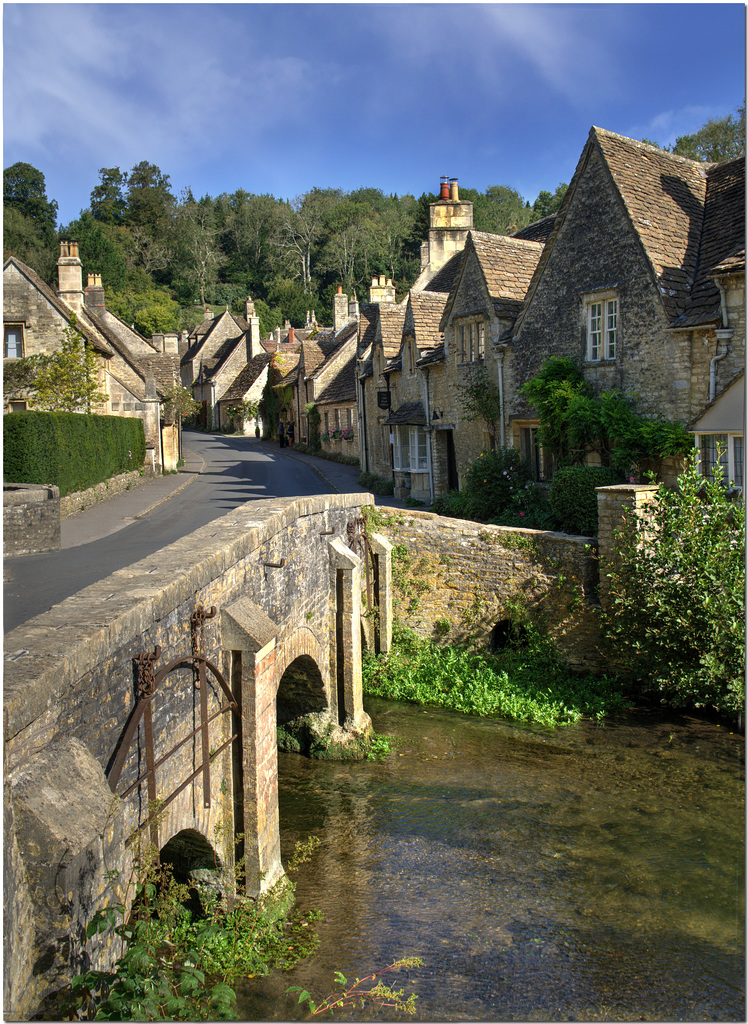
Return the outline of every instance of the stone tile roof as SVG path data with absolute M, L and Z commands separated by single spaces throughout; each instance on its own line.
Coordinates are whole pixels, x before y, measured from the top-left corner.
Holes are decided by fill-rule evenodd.
M 446 303 L 448 299 L 448 294 L 428 291 L 418 292 L 410 291 L 408 298 L 403 329 L 403 335 L 412 334 L 419 350 L 423 351 L 435 348 L 443 343 L 443 333 L 440 329 L 440 323 Z
M 390 425 L 426 425 L 426 417 L 424 407 L 421 401 L 404 403 L 385 420 L 385 424 Z
M 698 266 L 699 246 L 702 235 L 707 187 L 707 168 L 701 163 L 665 152 L 647 144 L 638 142 L 594 126 L 590 134 L 590 143 L 598 147 L 610 171 L 635 231 L 638 235 L 654 271 L 664 306 L 672 322 L 682 315 L 689 303 L 691 287 L 695 280 Z
M 314 339 L 309 339 L 303 342 L 304 373 L 306 377 L 311 377 L 321 368 L 330 355 L 332 355 L 339 346 L 337 342 L 329 335 L 317 335 Z
M 458 274 L 463 252 L 465 250 L 461 250 L 453 255 L 435 275 L 426 286 L 424 291 L 429 291 L 449 293 L 451 290 Z
M 399 351 L 402 339 L 402 335 L 406 312 L 405 304 L 390 304 L 380 304 L 379 311 L 379 320 L 383 350 L 386 359 L 393 359 Z
M 141 357 L 139 361 L 146 374 L 155 378 L 157 391 L 160 398 L 175 384 L 181 384 L 179 368 L 180 364 L 180 358 L 177 354 L 158 353 L 151 356 Z
M 417 366 L 421 367 L 435 364 L 436 363 L 444 361 L 445 357 L 445 347 L 443 343 L 442 344 L 433 349 L 426 351 L 417 361 Z
M 468 235 L 464 251 L 465 262 L 473 252 L 480 266 L 495 313 L 501 319 L 514 319 L 518 316 L 544 250 L 541 243 L 508 236 L 472 231 Z M 468 264 L 464 262 L 445 307 L 441 322 L 442 328 L 447 325 L 460 285 L 463 269 Z
M 356 401 L 356 357 L 355 348 L 351 347 L 350 355 L 316 400 L 318 404 L 340 404 Z
M 696 277 L 685 312 L 672 326 L 696 326 L 700 324 L 721 321 L 721 305 L 719 291 L 711 277 L 715 274 L 745 271 L 745 159 L 739 159 L 712 166 L 708 172 L 703 231 Z
M 71 310 L 43 280 L 33 269 L 14 256 L 10 256 L 4 263 L 5 271 L 11 263 L 37 289 L 66 322 L 70 324 Z M 96 328 L 88 325 L 83 318 L 83 314 L 76 314 L 78 322 L 76 326 L 96 351 L 108 356 L 113 354 L 112 350 L 105 339 Z
M 256 356 L 248 363 L 243 368 L 222 396 L 220 401 L 242 401 L 244 396 L 261 375 L 264 369 L 271 362 L 268 354 L 261 354 Z
M 193 360 L 214 329 L 228 318 L 233 322 L 236 328 L 236 334 L 232 335 L 234 339 L 243 335 L 250 328 L 243 317 L 235 316 L 227 310 L 218 316 L 205 321 L 191 331 L 188 337 L 188 347 L 182 358 L 183 363 Z
M 556 218 L 556 214 L 554 213 L 519 230 L 512 235 L 512 237 L 525 240 L 539 242 L 544 244 L 547 240 L 553 228 Z
M 469 238 L 472 242 L 486 281 L 489 293 L 493 299 L 523 302 L 544 247 L 538 242 L 480 232 L 471 232 Z
M 359 351 L 362 353 L 373 344 L 376 338 L 377 327 L 379 320 L 379 304 L 375 303 L 365 303 L 360 305 L 359 328 Z

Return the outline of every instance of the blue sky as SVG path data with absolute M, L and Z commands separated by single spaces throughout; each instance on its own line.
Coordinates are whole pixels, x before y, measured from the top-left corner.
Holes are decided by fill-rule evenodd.
M 570 179 L 592 124 L 629 136 L 669 143 L 712 118 L 735 112 L 745 93 L 745 9 L 743 4 L 451 4 L 3 4 L 4 79 L 4 166 L 24 160 L 44 172 L 48 198 L 57 200 L 61 225 L 76 217 L 87 204 L 101 167 L 129 168 L 145 159 L 169 175 L 175 195 L 188 186 L 198 195 L 245 190 L 289 199 L 314 187 L 376 187 L 389 194 L 435 192 L 444 173 L 481 192 L 491 184 L 512 185 L 527 199 Z

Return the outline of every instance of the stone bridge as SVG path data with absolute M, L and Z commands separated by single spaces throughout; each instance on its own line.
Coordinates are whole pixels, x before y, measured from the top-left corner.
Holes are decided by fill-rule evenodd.
M 374 503 L 371 495 L 357 494 L 250 502 L 172 545 L 86 589 L 6 635 L 4 687 L 5 791 L 5 1007 L 12 1016 L 26 1016 L 87 961 L 102 968 L 110 961 L 111 937 L 83 942 L 86 925 L 100 906 L 128 901 L 135 861 L 146 846 L 192 869 L 209 867 L 233 874 L 236 835 L 241 834 L 247 891 L 259 895 L 281 878 L 277 776 L 277 727 L 301 740 L 345 745 L 366 735 L 371 726 L 362 704 L 361 671 L 362 623 L 369 629 L 369 642 L 386 651 L 391 634 L 391 545 L 383 537 L 363 531 L 362 505 Z M 376 615 L 362 616 L 362 600 L 376 606 Z

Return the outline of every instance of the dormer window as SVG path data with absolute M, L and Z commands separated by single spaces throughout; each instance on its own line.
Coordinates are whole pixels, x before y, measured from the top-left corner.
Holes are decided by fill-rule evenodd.
M 460 325 L 455 328 L 456 341 L 456 362 L 461 363 L 471 363 L 485 360 L 485 323 L 481 321 L 471 321 Z
M 618 322 L 619 310 L 618 297 L 613 292 L 591 298 L 585 303 L 586 323 L 586 359 L 590 362 L 596 362 L 615 359 L 618 340 Z

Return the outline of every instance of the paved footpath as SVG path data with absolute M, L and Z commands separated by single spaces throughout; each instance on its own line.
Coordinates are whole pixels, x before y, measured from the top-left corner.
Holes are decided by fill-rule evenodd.
M 135 487 L 62 521 L 61 526 L 61 548 L 66 549 L 83 545 L 110 535 L 148 514 L 190 485 L 205 468 L 202 458 L 190 449 L 187 441 L 183 449 L 184 464 L 177 473 L 144 480 Z M 312 467 L 335 493 L 356 493 L 366 491 L 356 482 L 360 472 L 359 467 L 345 465 L 321 458 L 300 453 L 288 448 L 280 449 L 278 443 L 247 438 L 247 446 L 270 450 L 275 454 L 305 462 Z M 376 497 L 376 504 L 405 508 L 404 502 L 389 496 Z

